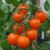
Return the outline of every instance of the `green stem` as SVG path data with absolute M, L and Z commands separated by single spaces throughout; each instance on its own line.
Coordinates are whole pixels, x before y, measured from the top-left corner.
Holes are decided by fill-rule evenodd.
M 30 0 L 32 4 L 36 5 L 36 0 Z
M 23 4 L 27 1 L 25 0 L 23 0 L 22 3 Z
M 12 50 L 15 50 L 16 46 L 12 46 Z
M 6 21 L 6 22 L 9 21 L 10 17 L 15 10 L 16 10 L 18 6 L 17 6 L 12 10 L 14 11 L 10 12 L 8 17 Z M 23 0 L 21 0 L 20 2 L 21 4 Z
M 50 21 L 47 17 L 47 20 L 50 24 Z
M 35 46 L 39 48 L 41 50 L 43 50 L 47 48 L 42 48 L 36 43 L 38 42 L 34 42 Z
M 44 50 L 35 42 L 34 41 L 35 46 L 39 48 L 40 50 Z
M 32 40 L 30 43 L 30 48 L 28 49 L 32 50 Z

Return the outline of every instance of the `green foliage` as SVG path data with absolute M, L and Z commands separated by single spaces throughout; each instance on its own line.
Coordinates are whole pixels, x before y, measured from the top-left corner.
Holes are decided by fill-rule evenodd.
M 10 44 L 7 44 L 9 43 L 5 40 L 4 40 L 0 42 L 0 46 L 4 49 L 2 50 L 12 50 L 12 46 L 11 48 Z
M 4 20 L 0 20 L 0 26 L 4 26 L 5 25 L 5 21 Z
M 2 35 L 0 33 L 0 41 L 2 41 L 4 39 Z
M 39 8 L 34 5 L 31 5 L 29 9 L 32 15 L 33 14 L 34 15 Z
M 0 50 L 3 50 L 2 46 L 1 48 L 0 46 Z
M 7 13 L 9 8 L 10 10 L 10 8 L 2 2 L 0 2 L 0 10 L 1 10 L 6 13 L 6 11 Z
M 5 17 L 5 13 L 1 10 L 0 11 L 0 20 Z
M 42 48 L 44 49 L 42 50 L 50 50 L 50 41 L 45 41 L 45 42 L 40 44 L 39 46 Z
M 34 4 L 32 5 L 36 5 L 36 0 L 29 0 Z
M 12 5 L 17 6 L 19 4 L 18 0 L 4 0 L 9 4 L 14 4 Z
M 50 25 L 50 23 L 47 21 L 44 22 L 46 23 L 42 23 L 40 29 L 42 30 L 46 30 Z
M 44 5 L 44 7 L 46 11 L 50 11 L 50 5 L 48 1 L 46 1 Z
M 8 44 L 7 40 L 4 40 L 4 37 L 6 39 L 7 38 L 7 36 L 5 36 L 5 35 L 8 30 L 9 32 L 14 32 L 12 30 L 13 29 L 13 26 L 16 23 L 13 21 L 13 19 L 12 19 L 12 15 L 15 10 L 14 10 L 14 7 L 17 7 L 20 3 L 22 1 L 23 4 L 27 2 L 27 0 L 5 0 L 6 2 L 5 4 L 2 2 L 2 0 L 0 1 L 0 50 L 13 50 L 12 46 L 10 44 Z M 31 15 L 35 15 L 35 13 L 39 8 L 36 6 L 36 0 L 29 0 L 31 2 L 29 6 L 29 11 L 30 11 L 31 15 L 29 13 L 28 16 L 27 16 L 28 18 L 26 18 L 26 20 L 24 22 L 26 26 L 28 29 L 31 29 L 29 28 L 28 23 L 30 21 L 28 19 L 30 19 L 31 18 Z M 49 11 L 47 14 L 47 18 L 50 19 L 50 5 L 48 1 L 45 2 L 44 7 L 46 11 Z M 42 30 L 46 30 L 47 28 L 50 27 L 50 23 L 48 21 L 45 21 L 46 22 L 41 24 L 41 26 L 39 30 L 43 31 Z M 49 46 L 50 46 L 50 43 L 45 42 L 46 43 L 40 44 L 41 47 L 44 48 L 43 50 L 50 50 Z M 14 48 L 14 50 L 38 50 L 38 49 L 33 49 L 29 47 L 29 48 L 26 49 L 22 49 L 18 47 Z M 9 26 L 9 29 L 6 28 L 7 26 Z M 10 17 L 10 18 L 7 18 Z M 8 19 L 8 21 L 7 20 Z M 49 45 L 47 46 L 47 45 Z M 17 8 L 16 8 L 17 9 Z M 13 11 L 14 10 L 14 11 Z M 28 21 L 27 20 L 28 20 Z
M 0 34 L 3 34 L 4 36 L 5 32 L 5 27 L 4 26 L 0 26 Z
M 50 12 L 47 12 L 47 17 L 50 21 Z

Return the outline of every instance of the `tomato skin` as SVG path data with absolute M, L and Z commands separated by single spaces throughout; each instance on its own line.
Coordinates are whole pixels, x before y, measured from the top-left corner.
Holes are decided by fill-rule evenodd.
M 21 19 L 27 17 L 24 15 L 26 15 L 28 7 L 26 4 L 20 4 L 17 9 L 18 10 L 22 9 L 21 12 L 15 12 L 13 15 L 13 19 L 16 23 L 17 22 Z
M 22 13 L 26 14 L 28 10 L 26 9 L 28 9 L 28 5 L 24 4 L 20 4 L 17 9 L 18 10 L 22 9 L 21 12 L 24 12 Z
M 16 23 L 13 27 L 13 31 L 16 31 L 18 27 L 18 25 Z
M 36 18 L 40 20 L 41 23 L 45 22 L 47 18 L 46 13 L 43 11 L 37 11 L 35 14 Z
M 20 19 L 21 15 L 19 15 L 16 11 L 13 15 L 13 20 L 16 22 Z
M 30 41 L 27 37 L 23 36 L 19 37 L 17 41 L 17 45 L 21 48 L 26 48 L 30 45 Z
M 37 31 L 32 29 L 31 30 L 27 30 L 26 33 L 26 37 L 27 37 L 31 40 L 36 40 L 38 36 Z
M 17 32 L 18 34 L 22 34 L 25 28 L 24 24 L 23 26 L 22 24 L 20 27 L 19 25 Z
M 17 34 L 11 33 L 10 35 L 9 33 L 7 40 L 8 40 L 8 44 L 9 42 L 10 44 L 15 46 L 16 44 L 17 46 L 17 40 L 19 37 L 19 35 Z
M 17 22 L 21 19 L 24 18 L 25 14 L 20 12 L 21 13 L 15 12 L 13 15 L 13 19 L 16 23 Z
M 38 29 L 39 28 L 41 24 L 39 19 L 31 19 L 29 22 L 29 26 L 33 28 L 34 29 Z
M 19 23 L 21 23 L 25 20 L 23 19 L 21 19 L 20 18 Z
M 28 10 L 24 10 L 23 8 L 22 12 L 26 14 Z

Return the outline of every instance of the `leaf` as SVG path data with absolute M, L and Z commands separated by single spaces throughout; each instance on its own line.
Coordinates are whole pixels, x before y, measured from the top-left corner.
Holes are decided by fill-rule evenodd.
M 50 12 L 47 12 L 47 17 L 50 21 Z
M 49 26 L 50 25 L 48 21 L 44 21 L 46 22 L 42 23 L 40 29 L 42 30 L 46 30 Z
M 3 3 L 1 1 L 0 4 L 0 9 L 4 9 L 1 7 L 3 7 Z
M 4 50 L 3 49 L 0 45 L 0 50 Z
M 0 7 L 2 3 L 0 0 Z
M 5 13 L 1 10 L 0 11 L 0 20 L 5 17 Z
M 0 9 L 2 10 L 8 5 L 3 3 L 3 2 L 0 2 Z
M 45 41 L 44 43 L 40 43 L 40 47 L 44 50 L 50 50 L 50 41 Z
M 2 10 L 6 13 L 10 13 L 10 7 L 8 6 L 6 7 Z
M 4 26 L 5 25 L 5 21 L 4 20 L 0 20 L 0 26 Z
M 36 5 L 36 0 L 31 0 L 32 4 Z
M 16 6 L 20 3 L 16 0 L 4 0 L 9 4 L 14 4 L 12 5 Z
M 46 1 L 44 5 L 44 7 L 46 11 L 50 11 L 50 5 L 48 1 Z
M 4 39 L 2 35 L 0 35 L 0 41 Z
M 10 13 L 13 9 L 13 5 L 12 4 L 8 4 L 8 5 L 2 2 L 0 2 L 0 8 L 3 12 L 8 13 Z
M 34 15 L 38 9 L 39 8 L 33 5 L 31 5 L 29 9 L 32 15 L 33 14 Z
M 5 27 L 4 26 L 0 26 L 0 34 L 3 34 L 4 35 L 6 31 Z
M 4 49 L 2 50 L 12 50 L 12 48 L 10 44 L 7 44 L 9 43 L 5 40 L 4 40 L 0 42 L 0 46 Z

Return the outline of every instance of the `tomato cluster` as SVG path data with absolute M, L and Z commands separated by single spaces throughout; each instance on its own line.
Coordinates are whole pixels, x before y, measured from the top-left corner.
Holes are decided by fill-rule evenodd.
M 19 22 L 17 21 L 21 22 L 24 21 L 22 19 L 26 17 L 27 16 L 25 16 L 28 10 L 28 5 L 24 4 L 20 4 L 17 8 L 17 10 L 20 12 L 15 12 L 13 15 L 13 19 L 15 22 Z
M 26 26 L 24 25 L 22 25 L 16 24 L 13 26 L 13 31 L 16 33 L 12 33 L 8 35 L 8 42 L 12 45 L 17 45 L 21 48 L 26 48 L 30 45 L 30 41 L 37 40 L 38 35 L 37 30 L 39 27 L 40 29 L 41 23 L 42 23 L 46 21 L 46 13 L 45 12 L 40 10 L 41 11 L 37 11 L 35 14 L 35 18 L 30 18 L 29 22 L 28 23 L 28 24 L 31 29 L 25 31 Z M 17 9 L 18 11 L 21 10 L 20 12 L 15 12 L 13 15 L 13 20 L 16 22 L 20 22 L 20 24 L 21 24 L 22 21 L 23 23 L 25 16 L 26 18 L 27 10 L 28 12 L 27 8 L 28 10 L 28 5 L 24 4 L 20 4 Z M 19 36 L 23 33 L 25 33 L 24 36 Z

